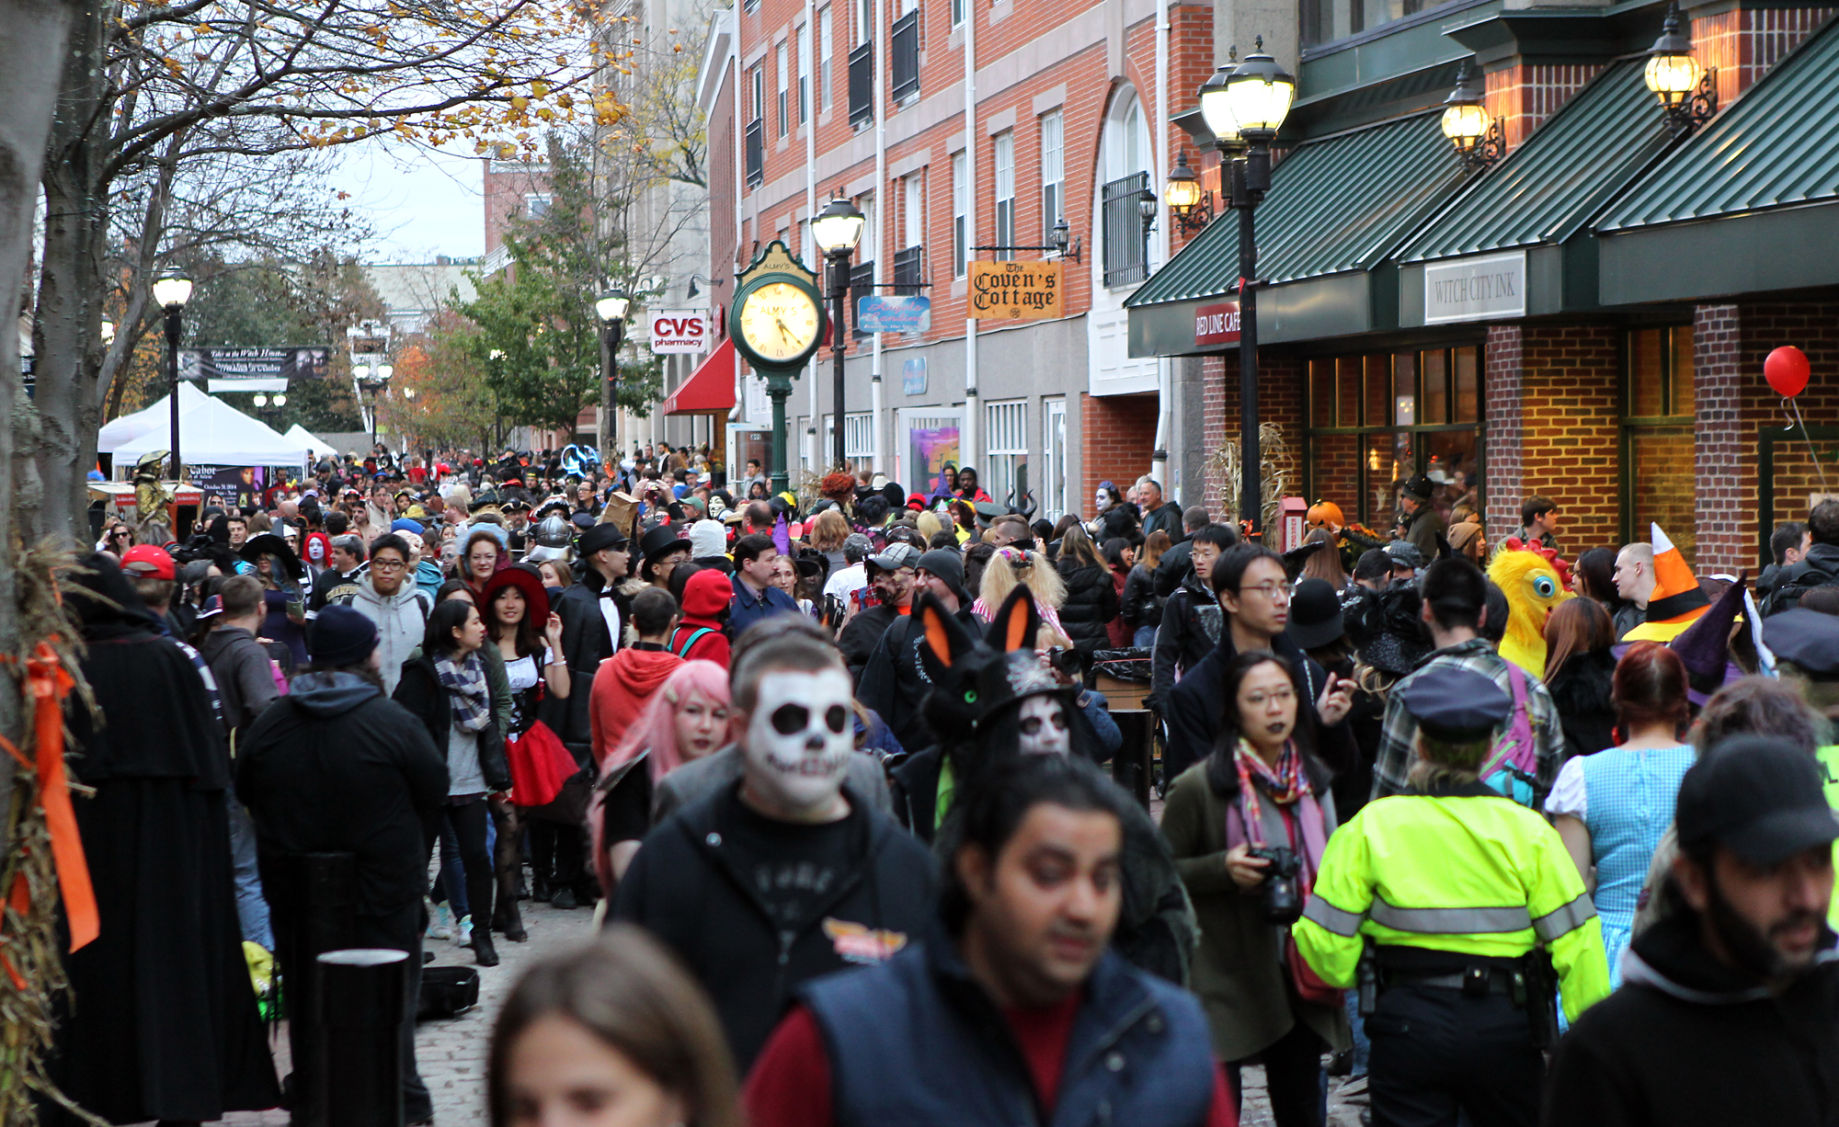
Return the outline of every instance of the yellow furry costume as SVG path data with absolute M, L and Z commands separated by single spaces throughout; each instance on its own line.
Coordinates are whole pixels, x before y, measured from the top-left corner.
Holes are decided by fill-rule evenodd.
M 1499 647 L 1499 653 L 1534 677 L 1543 678 L 1547 650 L 1542 631 L 1551 612 L 1560 602 L 1573 597 L 1568 590 L 1569 566 L 1553 549 L 1530 548 L 1517 538 L 1510 538 L 1495 553 L 1487 569 L 1488 576 L 1506 595 L 1510 608 L 1506 632 Z

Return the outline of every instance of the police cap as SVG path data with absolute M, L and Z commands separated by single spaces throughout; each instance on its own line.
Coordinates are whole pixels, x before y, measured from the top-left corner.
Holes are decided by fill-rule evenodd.
M 1763 624 L 1763 642 L 1777 658 L 1792 663 L 1798 670 L 1815 679 L 1839 679 L 1839 617 L 1801 608 L 1796 608 L 1765 618 Z
M 1472 741 L 1489 735 L 1507 721 L 1512 709 L 1511 699 L 1491 678 L 1465 669 L 1432 665 L 1414 677 L 1402 689 L 1404 709 L 1416 720 L 1421 731 L 1435 739 L 1453 743 Z

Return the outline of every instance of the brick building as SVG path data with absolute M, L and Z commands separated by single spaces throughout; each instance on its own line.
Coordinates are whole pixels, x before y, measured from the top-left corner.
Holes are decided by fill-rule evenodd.
M 1282 136 L 1271 191 L 1258 211 L 1261 418 L 1282 430 L 1295 494 L 1336 500 L 1351 517 L 1383 529 L 1394 516 L 1398 480 L 1424 471 L 1440 484 L 1440 504 L 1478 503 L 1494 541 L 1518 530 L 1521 500 L 1536 492 L 1559 502 L 1567 551 L 1625 543 L 1660 522 L 1702 574 L 1756 566 L 1775 522 L 1800 518 L 1828 485 L 1762 374 L 1763 356 L 1781 344 L 1805 349 L 1814 375 L 1799 403 L 1822 462 L 1833 462 L 1839 415 L 1839 258 L 1822 252 L 1839 214 L 1839 161 L 1821 111 L 1839 97 L 1839 33 L 1830 8 L 1723 0 L 1688 4 L 1680 21 L 1716 101 L 1709 119 L 1675 130 L 1643 75 L 1666 5 L 1541 10 L 1460 0 L 1408 12 L 1336 0 L 1303 5 L 1297 100 Z M 1130 299 L 1130 353 L 1174 359 L 1177 387 L 1202 403 L 1206 432 L 1237 433 L 1237 347 L 1197 336 L 1197 316 L 1233 302 L 1238 269 L 1236 224 L 1209 223 Z M 1470 170 L 1441 133 L 1439 111 L 1463 64 L 1477 68 L 1506 152 L 1492 165 Z M 1234 496 L 1237 482 L 1207 481 L 1209 499 Z M 1187 448 L 1189 475 L 1204 474 L 1203 450 Z
M 870 220 L 852 261 L 851 296 L 913 292 L 931 298 L 931 329 L 917 334 L 849 334 L 843 427 L 850 461 L 875 467 L 912 489 L 931 479 L 943 462 L 976 466 L 993 497 L 1031 504 L 1044 516 L 1080 511 L 1101 478 L 1126 482 L 1151 469 L 1155 451 L 1202 441 L 1197 413 L 1182 411 L 1164 359 L 1126 355 L 1124 301 L 1167 258 L 1166 224 L 1149 229 L 1138 208 L 1142 189 L 1158 191 L 1180 130 L 1170 121 L 1222 56 L 1226 5 L 1129 0 L 749 0 L 714 21 L 699 93 L 710 122 L 712 274 L 720 301 L 732 300 L 732 275 L 773 239 L 781 239 L 810 266 L 821 266 L 807 224 L 832 198 L 850 199 Z M 1059 318 L 1005 323 L 968 321 L 967 262 L 1003 258 L 1062 261 L 1065 297 Z M 793 474 L 829 464 L 835 413 L 829 350 L 821 347 L 789 402 Z M 765 400 L 746 394 L 740 413 L 750 456 L 763 453 Z M 1282 25 L 1261 29 L 1278 41 L 1294 37 L 1294 10 L 1237 6 Z M 1068 253 L 1050 250 L 1060 220 L 1066 221 Z M 1180 495 L 1182 463 L 1174 462 L 1165 485 Z

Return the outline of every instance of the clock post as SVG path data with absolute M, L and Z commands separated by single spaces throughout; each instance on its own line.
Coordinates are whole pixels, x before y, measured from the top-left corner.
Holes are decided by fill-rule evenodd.
M 816 277 L 780 240 L 773 240 L 737 277 L 738 285 L 729 316 L 734 342 L 756 373 L 764 377 L 772 408 L 772 442 L 770 488 L 775 495 L 787 489 L 789 442 L 786 407 L 794 381 L 820 343 L 826 319 Z

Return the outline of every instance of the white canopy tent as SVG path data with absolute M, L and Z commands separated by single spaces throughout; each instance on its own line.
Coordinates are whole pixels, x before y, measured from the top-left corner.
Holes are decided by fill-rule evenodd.
M 181 455 L 188 465 L 262 466 L 302 466 L 308 461 L 310 442 L 286 436 L 187 383 L 179 383 Z M 118 477 L 148 452 L 171 449 L 169 397 L 146 409 L 117 419 L 104 426 L 98 434 L 98 451 L 113 456 Z
M 307 447 L 310 462 L 326 456 L 335 456 L 338 451 L 330 444 L 325 442 L 296 422 L 283 436 L 290 441 L 302 443 Z

